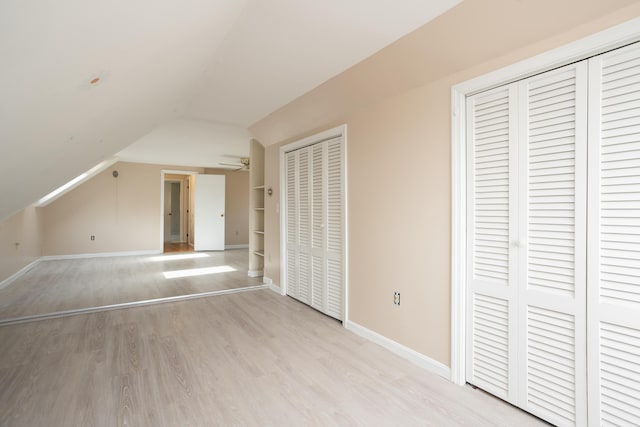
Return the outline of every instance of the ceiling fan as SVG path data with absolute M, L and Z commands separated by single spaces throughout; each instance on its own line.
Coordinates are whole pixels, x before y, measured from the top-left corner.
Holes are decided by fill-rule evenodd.
M 248 157 L 240 157 L 239 159 L 239 163 L 233 163 L 235 164 L 227 163 L 219 163 L 219 165 L 224 166 L 230 166 L 235 167 L 234 171 L 238 171 L 243 170 L 248 171 L 250 168 L 250 158 Z

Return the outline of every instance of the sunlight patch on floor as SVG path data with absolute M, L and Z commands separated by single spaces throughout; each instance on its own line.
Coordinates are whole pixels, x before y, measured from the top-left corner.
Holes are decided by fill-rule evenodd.
M 186 253 L 188 254 L 165 255 L 150 257 L 149 260 L 154 262 L 169 261 L 176 260 L 193 259 L 209 257 L 209 255 L 205 253 Z
M 197 276 L 230 272 L 238 271 L 236 269 L 230 266 L 224 265 L 225 266 L 220 266 L 201 268 L 197 268 L 182 270 L 163 272 L 164 277 L 168 279 Z

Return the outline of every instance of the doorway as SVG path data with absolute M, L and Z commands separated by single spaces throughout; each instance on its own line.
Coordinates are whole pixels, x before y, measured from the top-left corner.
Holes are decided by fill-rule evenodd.
M 184 205 L 182 198 L 182 181 L 165 180 L 165 197 L 164 212 L 165 216 L 164 233 L 164 243 L 186 243 L 183 230 L 183 218 L 189 220 L 183 213 Z
M 194 243 L 193 206 L 194 201 L 193 184 L 193 173 L 186 171 L 162 171 L 162 209 L 161 234 L 162 248 L 163 252 L 192 252 Z

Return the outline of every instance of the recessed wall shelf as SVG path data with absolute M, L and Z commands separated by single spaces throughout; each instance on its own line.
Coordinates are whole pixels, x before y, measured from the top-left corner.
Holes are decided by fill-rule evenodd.
M 254 189 L 250 193 L 250 229 L 254 230 L 249 237 L 250 255 L 248 276 L 252 277 L 257 277 L 262 276 L 264 269 L 264 254 L 265 234 L 264 230 L 265 194 L 264 165 L 265 149 L 257 140 L 253 139 L 250 143 L 250 161 L 251 165 L 250 174 L 250 188 Z

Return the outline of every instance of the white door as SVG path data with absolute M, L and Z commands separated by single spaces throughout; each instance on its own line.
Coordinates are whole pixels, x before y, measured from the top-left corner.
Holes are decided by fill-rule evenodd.
M 344 182 L 343 139 L 338 137 L 298 149 L 285 154 L 286 256 L 286 272 L 287 294 L 337 319 L 342 319 L 344 307 L 344 201 L 343 188 Z
M 518 279 L 518 364 L 519 406 L 557 425 L 585 425 L 587 421 L 586 394 L 586 274 L 587 126 L 587 63 L 585 61 L 518 82 L 518 145 L 519 149 L 518 182 Z
M 467 104 L 469 121 L 468 130 L 468 246 L 470 250 L 468 270 L 467 380 L 474 384 L 557 425 L 584 425 L 586 421 L 586 123 L 587 64 L 582 62 L 470 97 Z
M 517 187 L 516 174 L 517 160 L 516 99 L 517 89 L 514 84 L 471 97 L 467 101 L 469 123 L 467 127 L 468 149 L 467 155 L 468 175 L 468 195 L 467 234 L 469 252 L 467 271 L 469 287 L 467 294 L 467 381 L 513 404 L 517 404 L 517 341 L 517 275 L 513 273 L 517 267 L 516 261 L 517 223 Z
M 589 260 L 588 266 L 589 390 L 589 416 L 591 425 L 640 426 L 640 43 L 590 59 L 589 164 Z
M 195 176 L 194 189 L 194 250 L 199 251 L 203 251 L 224 250 L 225 244 L 225 175 L 206 175 L 200 174 Z

